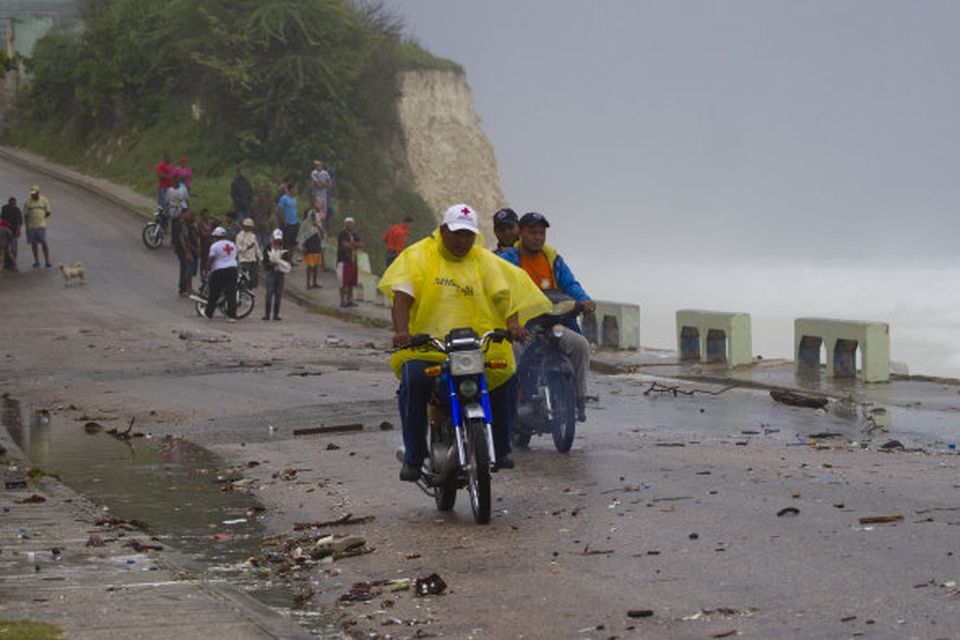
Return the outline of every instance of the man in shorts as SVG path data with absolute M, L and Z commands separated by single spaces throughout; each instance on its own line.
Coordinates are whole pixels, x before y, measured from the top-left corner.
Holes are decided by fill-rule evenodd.
M 42 246 L 46 268 L 51 267 L 49 256 L 49 250 L 46 238 L 47 219 L 51 214 L 50 204 L 46 198 L 40 195 L 39 187 L 35 185 L 30 188 L 30 195 L 24 205 L 24 215 L 26 227 L 26 238 L 31 247 L 34 258 L 33 268 L 40 267 L 38 248 Z
M 355 220 L 350 216 L 344 219 L 344 227 L 338 236 L 337 259 L 336 271 L 341 299 L 340 307 L 350 307 L 357 306 L 353 299 L 353 288 L 357 285 L 358 279 L 356 256 L 357 252 L 362 249 L 362 243 L 360 235 L 354 231 Z

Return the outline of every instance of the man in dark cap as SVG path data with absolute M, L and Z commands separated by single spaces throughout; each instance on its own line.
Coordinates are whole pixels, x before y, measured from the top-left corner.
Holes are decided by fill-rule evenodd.
M 513 247 L 519 237 L 518 217 L 515 211 L 510 208 L 503 208 L 496 212 L 493 219 L 494 225 L 494 232 L 498 241 L 497 247 L 493 252 L 499 255 L 505 251 Z
M 541 213 L 528 212 L 519 219 L 519 241 L 515 247 L 501 253 L 501 257 L 526 271 L 538 288 L 544 291 L 558 290 L 579 302 L 584 313 L 594 313 L 596 305 L 585 291 L 556 249 L 546 242 L 546 229 L 551 225 Z M 590 354 L 589 343 L 580 332 L 576 319 L 570 319 L 568 326 L 573 331 L 567 331 L 560 340 L 561 348 L 570 360 L 574 369 L 577 394 L 577 419 L 581 422 L 585 421 L 586 373 L 589 366 Z

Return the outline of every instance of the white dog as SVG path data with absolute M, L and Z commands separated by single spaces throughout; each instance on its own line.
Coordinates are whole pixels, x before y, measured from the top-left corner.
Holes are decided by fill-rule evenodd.
M 65 265 L 62 263 L 59 264 L 59 268 L 63 276 L 65 284 L 69 284 L 71 279 L 76 279 L 85 284 L 85 268 L 82 262 L 76 262 L 71 266 Z

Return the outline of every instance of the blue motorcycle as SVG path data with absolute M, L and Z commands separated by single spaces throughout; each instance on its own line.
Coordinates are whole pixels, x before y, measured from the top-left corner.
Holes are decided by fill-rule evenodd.
M 443 363 L 426 368 L 426 374 L 436 379 L 434 390 L 428 405 L 428 457 L 424 462 L 421 479 L 417 483 L 419 488 L 434 499 L 439 510 L 448 511 L 454 508 L 458 489 L 467 489 L 475 523 L 487 524 L 491 516 L 491 471 L 496 459 L 493 441 L 492 416 L 485 373 L 486 368 L 501 368 L 507 366 L 507 361 L 485 360 L 485 354 L 489 343 L 510 339 L 507 330 L 495 329 L 480 336 L 471 328 L 459 328 L 450 332 L 443 341 L 425 334 L 413 336 L 410 344 L 401 348 L 432 350 L 447 355 Z M 403 462 L 403 449 L 397 452 Z
M 533 339 L 524 349 L 517 362 L 518 395 L 517 406 L 517 418 L 513 433 L 513 444 L 520 448 L 528 448 L 532 435 L 551 434 L 557 451 L 563 453 L 569 451 L 574 440 L 576 427 L 576 391 L 574 370 L 569 360 L 560 348 L 559 342 L 565 332 L 573 330 L 562 323 L 580 314 L 581 305 L 567 296 L 552 295 L 553 310 L 529 321 L 526 327 Z

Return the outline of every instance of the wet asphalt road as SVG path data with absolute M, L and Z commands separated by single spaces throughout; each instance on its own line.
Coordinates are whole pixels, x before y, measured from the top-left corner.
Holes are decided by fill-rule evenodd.
M 489 527 L 473 526 L 464 498 L 452 514 L 437 514 L 429 498 L 396 480 L 396 431 L 378 431 L 381 420 L 397 421 L 393 403 L 394 382 L 384 363 L 387 333 L 314 315 L 286 303 L 283 323 L 261 323 L 258 312 L 238 324 L 202 321 L 176 293 L 176 262 L 169 248 L 149 252 L 138 239 L 142 222 L 89 194 L 0 163 L 0 195 L 22 194 L 36 181 L 53 204 L 49 235 L 53 262 L 85 262 L 89 283 L 65 286 L 57 271 L 41 269 L 0 277 L 0 316 L 6 333 L 0 351 L 0 388 L 27 403 L 49 407 L 65 420 L 135 417 L 143 432 L 181 434 L 239 462 L 265 462 L 250 472 L 269 511 L 266 526 L 278 532 L 299 521 L 325 520 L 348 513 L 376 516 L 374 521 L 349 532 L 363 535 L 376 552 L 303 573 L 318 592 L 305 609 L 343 617 L 355 633 L 411 637 L 419 630 L 456 638 L 705 638 L 718 637 L 791 638 L 951 638 L 960 624 L 955 582 L 960 578 L 960 483 L 956 456 L 805 446 L 796 437 L 827 430 L 846 434 L 836 442 L 864 439 L 857 420 L 774 405 L 760 392 L 732 391 L 716 396 L 648 397 L 638 377 L 592 377 L 590 391 L 599 397 L 569 456 L 557 455 L 546 438 L 535 439 L 530 452 L 517 452 L 518 469 L 495 476 L 496 514 Z M 406 593 L 383 595 L 368 603 L 339 608 L 334 601 L 355 581 L 419 576 L 439 572 L 450 586 L 447 596 L 421 600 Z M 363 434 L 293 438 L 292 428 L 359 422 L 368 428 Z M 903 514 L 900 524 L 861 526 L 860 516 Z M 294 483 L 271 478 L 282 468 L 301 469 Z M 651 610 L 650 617 L 628 617 L 628 611 Z M 788 506 L 800 513 L 776 515 Z

